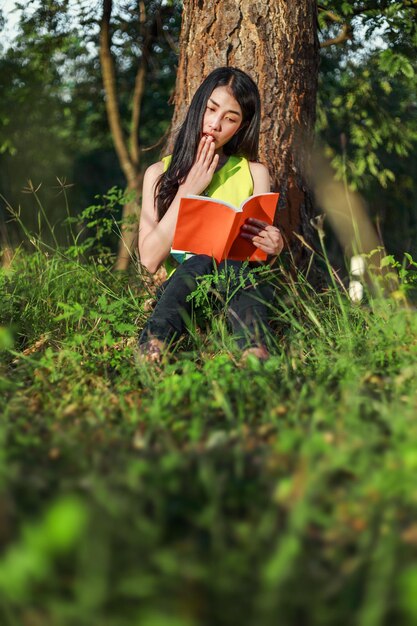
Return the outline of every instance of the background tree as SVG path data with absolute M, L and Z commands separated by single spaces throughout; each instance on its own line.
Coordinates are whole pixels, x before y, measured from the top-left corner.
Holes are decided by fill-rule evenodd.
M 139 215 L 138 206 L 142 186 L 143 170 L 140 156 L 139 137 L 142 104 L 145 92 L 148 73 L 157 52 L 164 45 L 175 49 L 166 23 L 173 15 L 173 4 L 156 0 L 135 2 L 124 8 L 127 17 L 119 17 L 117 26 L 123 34 L 129 32 L 131 40 L 135 42 L 136 58 L 134 63 L 137 67 L 130 103 L 130 126 L 128 134 L 124 132 L 123 123 L 119 104 L 115 65 L 111 51 L 112 39 L 112 26 L 111 21 L 113 4 L 112 0 L 103 0 L 103 9 L 100 30 L 100 58 L 108 121 L 119 162 L 127 182 L 127 191 L 133 193 L 133 198 L 123 208 L 123 227 L 115 269 L 126 270 L 137 239 L 137 227 Z M 119 58 L 123 62 L 124 56 L 119 54 Z
M 95 195 L 104 195 L 111 186 L 126 187 L 126 179 L 119 162 L 109 128 L 99 55 L 99 41 L 103 2 L 74 1 L 37 3 L 32 0 L 19 11 L 19 23 L 16 38 L 0 55 L 0 81 L 3 95 L 0 105 L 0 192 L 13 206 L 22 205 L 22 218 L 30 229 L 36 228 L 33 198 L 21 193 L 29 178 L 37 185 L 41 183 L 42 201 L 52 224 L 61 221 L 65 216 L 64 203 L 57 200 L 58 187 L 57 176 L 73 184 L 69 199 L 75 213 L 94 202 Z M 158 145 L 169 124 L 170 114 L 169 99 L 175 77 L 176 41 L 180 12 L 176 2 L 160 12 L 161 2 L 147 2 L 148 17 L 154 24 L 152 44 L 148 46 L 146 86 L 141 102 L 139 128 L 137 121 L 132 125 L 132 99 L 143 47 L 138 32 L 148 26 L 141 25 L 136 1 L 114 5 L 110 27 L 112 62 L 114 71 L 113 96 L 117 101 L 121 131 L 129 149 L 128 138 L 136 135 L 136 154 L 141 155 L 142 170 L 158 156 Z M 4 201 L 0 202 L 4 220 L 7 215 Z M 22 236 L 14 233 L 15 245 Z M 114 248 L 117 235 L 109 242 Z

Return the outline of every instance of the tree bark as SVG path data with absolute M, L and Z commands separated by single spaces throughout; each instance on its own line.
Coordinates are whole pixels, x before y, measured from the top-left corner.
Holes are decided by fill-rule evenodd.
M 307 241 L 312 240 L 313 230 L 310 223 L 313 211 L 311 194 L 306 182 L 306 173 L 314 127 L 319 59 L 319 46 L 317 34 L 317 7 L 316 0 L 231 0 L 212 0 L 208 3 L 197 0 L 184 0 L 183 17 L 180 45 L 180 55 L 175 94 L 175 108 L 171 138 L 167 146 L 171 148 L 176 129 L 182 121 L 192 96 L 204 77 L 213 69 L 220 66 L 235 66 L 249 73 L 258 84 L 263 108 L 260 142 L 260 160 L 268 166 L 273 182 L 273 189 L 280 192 L 279 210 L 275 221 L 283 230 L 290 248 L 296 259 L 301 260 L 300 239 L 294 235 L 299 234 Z

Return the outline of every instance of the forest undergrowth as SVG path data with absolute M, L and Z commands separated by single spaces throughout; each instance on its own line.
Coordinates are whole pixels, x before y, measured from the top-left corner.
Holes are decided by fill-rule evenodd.
M 150 287 L 133 268 L 126 275 L 111 272 L 112 256 L 104 252 L 81 259 L 75 241 L 65 248 L 45 246 L 31 234 L 32 250 L 19 249 L 0 273 L 0 412 L 0 623 L 4 626 L 313 626 L 345 625 L 374 626 L 417 624 L 417 318 L 410 291 L 415 283 L 415 265 L 410 257 L 401 265 L 387 256 L 384 263 L 399 274 L 399 287 L 392 296 L 367 295 L 361 304 L 353 304 L 332 276 L 327 289 L 317 293 L 302 275 L 289 279 L 280 266 L 275 270 L 280 289 L 271 307 L 276 341 L 265 364 L 252 357 L 242 365 L 220 310 L 210 318 L 206 329 L 187 338 L 159 367 L 135 362 L 136 339 L 147 315 Z M 204 305 L 204 284 L 197 294 Z

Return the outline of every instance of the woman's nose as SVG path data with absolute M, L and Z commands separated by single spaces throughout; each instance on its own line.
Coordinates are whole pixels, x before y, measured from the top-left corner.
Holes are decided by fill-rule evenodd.
M 210 124 L 213 130 L 217 130 L 220 128 L 221 124 L 221 118 L 218 114 L 217 116 L 213 117 Z

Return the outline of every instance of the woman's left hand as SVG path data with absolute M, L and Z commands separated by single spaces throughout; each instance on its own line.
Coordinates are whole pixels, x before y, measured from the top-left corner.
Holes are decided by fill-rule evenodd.
M 242 237 L 251 241 L 255 246 L 268 254 L 268 255 L 277 256 L 282 252 L 284 245 L 284 241 L 280 231 L 277 227 L 271 225 L 264 221 L 253 218 L 248 218 L 242 227 L 241 234 Z

